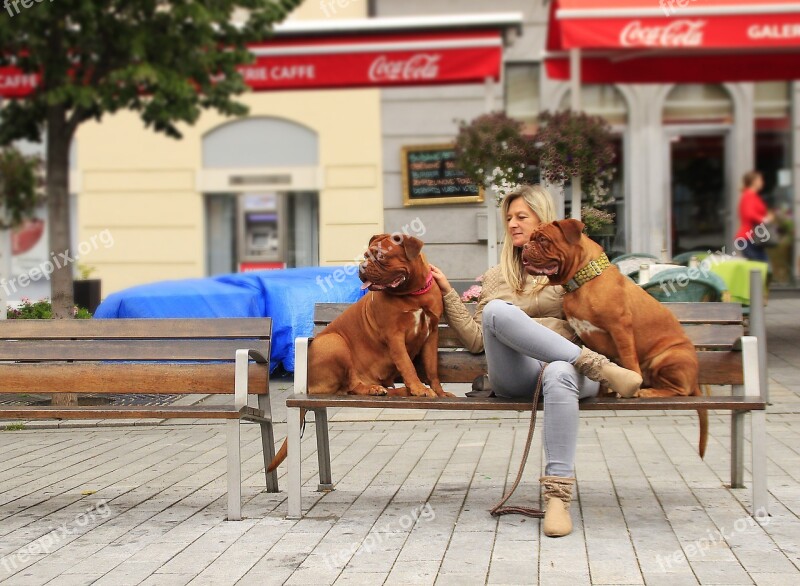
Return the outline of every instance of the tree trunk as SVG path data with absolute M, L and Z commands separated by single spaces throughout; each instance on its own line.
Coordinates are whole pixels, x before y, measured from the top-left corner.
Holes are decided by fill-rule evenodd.
M 69 196 L 69 150 L 71 138 L 66 118 L 67 112 L 62 104 L 49 106 L 47 128 L 46 190 L 47 194 L 49 243 L 54 270 L 51 276 L 52 305 L 53 317 L 57 319 L 71 319 L 73 303 L 73 275 L 74 253 L 71 249 Z M 52 395 L 51 405 L 77 405 L 77 393 L 58 393 Z

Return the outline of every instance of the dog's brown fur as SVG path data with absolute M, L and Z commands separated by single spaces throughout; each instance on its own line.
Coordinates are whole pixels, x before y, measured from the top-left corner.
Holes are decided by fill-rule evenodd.
M 573 292 L 564 294 L 563 308 L 569 322 L 586 346 L 617 361 L 625 368 L 641 374 L 645 382 L 636 397 L 697 396 L 701 394 L 698 379 L 699 364 L 695 348 L 672 313 L 620 272 L 613 265 Z M 551 285 L 563 285 L 592 260 L 598 259 L 604 250 L 582 232 L 584 225 L 579 221 L 571 219 L 540 225 L 522 251 L 526 272 L 536 275 L 547 275 Z M 700 421 L 699 453 L 703 458 L 707 444 L 708 424 L 707 410 L 698 410 Z
M 442 295 L 436 282 L 432 281 L 427 291 L 417 294 L 426 288 L 430 273 L 430 267 L 421 253 L 422 241 L 410 236 L 379 234 L 371 238 L 370 247 L 360 268 L 359 277 L 371 291 L 348 308 L 322 331 L 309 347 L 308 366 L 308 394 L 408 395 L 433 397 L 453 395 L 444 391 L 438 376 L 438 326 L 443 310 Z M 267 471 L 272 471 L 285 459 L 287 445 L 285 441 Z M 420 378 L 413 362 L 418 355 L 431 388 L 426 387 Z M 403 379 L 404 387 L 392 388 L 398 375 Z

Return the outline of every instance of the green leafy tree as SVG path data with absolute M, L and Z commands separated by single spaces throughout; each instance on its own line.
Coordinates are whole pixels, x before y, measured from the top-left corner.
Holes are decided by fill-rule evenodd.
M 303 0 L 59 0 L 55 2 L 24 4 L 6 2 L 0 17 L 0 66 L 14 65 L 27 74 L 41 74 L 35 93 L 23 99 L 7 100 L 0 109 L 0 146 L 19 139 L 41 141 L 46 131 L 46 189 L 49 217 L 50 248 L 57 253 L 70 249 L 68 163 L 69 146 L 80 124 L 123 110 L 137 111 L 146 127 L 180 139 L 180 124 L 193 124 L 206 108 L 231 116 L 245 115 L 248 109 L 234 98 L 248 89 L 236 68 L 252 60 L 246 44 L 265 39 L 273 25 L 283 19 Z M 52 305 L 54 317 L 70 318 L 72 307 L 72 267 L 64 266 L 52 274 Z

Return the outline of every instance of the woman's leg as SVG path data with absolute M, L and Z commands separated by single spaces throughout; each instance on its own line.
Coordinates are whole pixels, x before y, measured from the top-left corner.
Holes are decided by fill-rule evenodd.
M 580 351 L 576 346 L 556 333 L 530 319 L 524 312 L 514 305 L 498 300 L 493 300 L 483 309 L 483 327 L 484 347 L 487 359 L 490 380 L 492 388 L 497 395 L 508 398 L 531 398 L 544 362 L 550 355 L 544 356 L 545 352 L 540 352 L 539 345 L 546 346 L 549 338 L 551 343 L 556 344 L 560 341 L 567 343 L 563 346 L 563 353 L 578 355 Z M 526 329 L 525 324 L 534 326 Z
M 590 380 L 579 374 L 573 365 L 562 361 L 557 361 L 549 364 L 544 372 L 543 386 L 544 404 L 544 430 L 543 439 L 546 461 L 545 476 L 574 477 L 574 466 L 579 420 L 579 400 L 597 395 L 599 388 L 599 383 Z
M 593 352 L 586 348 L 582 349 L 559 334 L 535 321 L 513 304 L 499 300 L 492 300 L 484 307 L 482 319 L 484 346 L 489 364 L 489 376 L 493 389 L 516 396 L 522 392 L 519 385 L 530 385 L 530 371 L 539 369 L 521 356 L 548 363 L 562 361 L 576 366 L 580 372 L 595 381 L 602 382 L 625 397 L 633 396 L 642 382 L 641 376 L 618 366 L 603 356 Z M 531 396 L 532 390 L 522 394 Z
M 565 361 L 573 364 L 580 354 L 580 347 L 574 344 L 559 334 L 532 319 L 519 308 L 513 304 L 499 300 L 492 300 L 484 308 L 482 319 L 485 348 L 487 333 L 503 345 L 519 353 L 535 358 L 544 362 Z

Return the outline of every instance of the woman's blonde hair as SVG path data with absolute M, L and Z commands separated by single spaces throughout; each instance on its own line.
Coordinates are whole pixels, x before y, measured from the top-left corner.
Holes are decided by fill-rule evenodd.
M 522 198 L 530 209 L 539 219 L 541 223 L 548 223 L 557 220 L 554 201 L 548 191 L 540 185 L 522 185 L 505 197 L 502 203 L 502 218 L 505 223 L 508 216 L 511 203 L 518 198 Z M 513 291 L 520 293 L 524 288 L 528 275 L 523 269 L 521 254 L 521 249 L 514 246 L 508 233 L 508 228 L 506 222 L 506 231 L 501 252 L 500 266 L 503 277 Z M 537 285 L 546 286 L 547 281 L 546 277 L 537 277 Z

